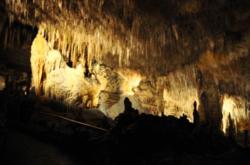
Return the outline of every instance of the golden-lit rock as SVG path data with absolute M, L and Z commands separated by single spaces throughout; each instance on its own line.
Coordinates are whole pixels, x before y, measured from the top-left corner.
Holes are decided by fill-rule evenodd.
M 242 132 L 245 130 L 249 130 L 250 128 L 250 122 L 249 117 L 250 119 L 250 113 L 248 109 L 248 107 L 247 100 L 243 98 L 238 96 L 234 96 L 224 95 L 223 98 L 222 115 L 223 113 L 222 126 L 222 130 L 226 133 L 227 128 L 230 126 L 229 119 L 229 115 L 233 123 L 235 129 L 236 127 L 236 133 L 238 132 Z
M 3 31 L 4 47 L 23 40 L 15 36 L 22 36 L 22 29 L 15 29 L 12 23 L 17 20 L 23 24 L 38 28 L 39 34 L 33 43 L 31 60 L 33 79 L 33 85 L 36 89 L 36 93 L 41 93 L 41 86 L 48 97 L 63 97 L 64 102 L 76 105 L 81 104 L 85 107 L 91 107 L 100 104 L 99 108 L 109 116 L 116 117 L 122 110 L 124 97 L 129 96 L 135 106 L 143 112 L 159 115 L 161 114 L 178 116 L 187 115 L 188 119 L 192 121 L 193 102 L 197 100 L 198 110 L 203 120 L 212 123 L 217 127 L 226 119 L 227 113 L 226 98 L 222 104 L 223 95 L 241 97 L 249 104 L 250 80 L 249 50 L 250 46 L 249 15 L 249 6 L 245 3 L 241 3 L 230 1 L 203 1 L 199 0 L 181 1 L 164 1 L 98 0 L 75 1 L 61 0 L 50 1 L 44 0 L 5 0 L 6 9 L 9 19 L 8 25 Z M 67 62 L 72 62 L 72 68 L 66 67 Z M 232 120 L 236 120 L 236 116 L 231 114 Z M 40 73 L 45 73 L 46 77 L 42 77 Z M 223 130 L 227 127 L 224 123 Z M 60 82 L 60 86 L 54 86 Z M 231 6 L 235 6 L 232 11 Z
M 32 78 L 32 85 L 35 89 L 36 94 L 39 96 L 41 92 L 42 78 L 44 71 L 44 66 L 46 58 L 47 55 L 49 51 L 49 47 L 47 42 L 43 36 L 39 33 L 38 33 L 32 44 L 31 49 L 31 60 Z

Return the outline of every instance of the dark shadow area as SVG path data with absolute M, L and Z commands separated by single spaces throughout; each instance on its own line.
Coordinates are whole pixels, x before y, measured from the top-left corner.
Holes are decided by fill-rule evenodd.
M 100 164 L 104 165 L 131 164 L 186 164 L 194 165 L 197 164 L 249 164 L 250 160 L 249 156 L 250 152 L 249 148 L 243 148 L 237 145 L 233 137 L 233 128 L 229 127 L 228 136 L 216 130 L 212 130 L 207 124 L 201 124 L 196 102 L 194 102 L 194 123 L 190 123 L 185 115 L 178 119 L 172 116 L 156 116 L 145 114 L 139 114 L 139 111 L 133 108 L 132 104 L 127 97 L 124 101 L 125 111 L 121 114 L 113 121 L 98 113 L 77 109 L 67 109 L 58 103 L 52 102 L 46 104 L 38 100 L 30 93 L 17 92 L 19 88 L 13 94 L 12 87 L 7 86 L 4 91 L 0 91 L 1 109 L 1 129 L 0 134 L 1 156 L 2 164 Z M 84 126 L 80 124 L 45 114 L 46 113 L 55 114 L 82 122 L 90 124 L 91 126 Z M 106 128 L 101 131 L 99 128 Z M 92 125 L 98 128 L 92 127 Z
M 18 164 L 31 165 L 69 165 L 73 164 L 108 165 L 205 165 L 250 165 L 249 130 L 245 126 L 241 131 L 241 146 L 237 142 L 237 120 L 232 113 L 227 116 L 228 129 L 221 131 L 222 112 L 220 100 L 226 94 L 233 96 L 240 96 L 248 101 L 244 108 L 249 110 L 250 86 L 249 61 L 250 53 L 250 0 L 114 0 L 87 0 L 83 1 L 71 0 L 42 1 L 36 0 L 0 0 L 0 165 L 14 165 Z M 124 78 L 129 80 L 124 83 L 118 78 L 118 70 L 129 69 L 143 73 L 140 77 L 140 82 L 145 81 L 145 86 L 135 85 L 141 88 L 137 96 L 145 96 L 141 102 L 153 102 L 145 112 L 155 111 L 154 106 L 161 112 L 161 116 L 146 114 L 134 108 L 130 100 L 125 97 L 124 104 L 124 112 L 114 119 L 110 119 L 97 109 L 83 109 L 84 106 L 75 107 L 67 106 L 60 101 L 36 96 L 30 87 L 32 74 L 31 69 L 31 46 L 38 32 L 43 34 L 50 50 L 58 50 L 63 57 L 68 67 L 75 68 L 80 62 L 84 70 L 83 76 L 92 82 L 92 78 L 99 81 L 93 71 L 99 64 L 107 66 L 108 70 L 105 76 L 110 84 L 110 95 L 105 96 L 113 109 L 114 102 L 118 101 L 123 93 L 120 87 L 131 81 L 131 92 L 135 94 L 137 89 L 134 88 L 133 76 L 128 72 Z M 197 90 L 197 102 L 193 99 L 193 123 L 184 114 L 179 118 L 163 115 L 168 106 L 158 104 L 158 98 L 162 98 L 165 105 L 164 93 L 168 86 L 175 91 L 185 91 L 177 88 L 182 81 L 192 94 L 192 89 Z M 39 64 L 43 63 L 41 70 L 45 70 L 44 64 L 47 60 L 38 57 Z M 46 72 L 38 78 L 45 83 Z M 46 55 L 45 51 L 34 56 Z M 80 84 L 76 89 L 82 88 L 86 87 Z M 81 95 L 78 102 L 84 102 Z M 38 84 L 38 90 L 44 86 Z M 37 51 L 42 44 L 37 44 Z M 73 82 L 78 80 L 69 79 Z

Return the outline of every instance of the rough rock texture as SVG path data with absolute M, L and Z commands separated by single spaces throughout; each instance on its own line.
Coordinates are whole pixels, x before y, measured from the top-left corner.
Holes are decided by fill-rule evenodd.
M 222 117 L 223 95 L 229 95 L 244 98 L 244 104 L 249 105 L 250 89 L 249 55 L 250 41 L 250 2 L 246 0 L 233 1 L 229 0 L 193 0 L 189 1 L 185 0 L 141 0 L 137 1 L 131 0 L 94 0 L 78 1 L 58 0 L 54 1 L 38 0 L 29 1 L 25 0 L 0 1 L 1 13 L 7 13 L 8 17 L 2 17 L 11 22 L 16 21 L 39 29 L 52 47 L 60 51 L 64 58 L 69 59 L 74 63 L 81 57 L 91 71 L 94 60 L 114 68 L 130 68 L 143 73 L 149 83 L 152 88 L 151 97 L 142 102 L 150 109 L 158 113 L 161 106 L 168 104 L 172 100 L 164 100 L 164 91 L 166 96 L 176 93 L 172 98 L 179 98 L 192 107 L 193 101 L 187 100 L 185 92 L 179 94 L 180 89 L 186 89 L 185 82 L 191 82 L 187 91 L 192 91 L 191 97 L 200 102 L 200 113 L 216 127 L 220 127 Z M 9 23 L 3 19 L 0 25 L 3 32 L 10 31 L 1 35 L 1 38 L 5 38 L 3 45 L 14 43 L 13 36 L 21 36 L 21 30 L 13 31 L 11 26 L 2 26 Z M 181 80 L 183 74 L 187 75 L 186 67 L 195 69 L 194 79 L 191 75 L 185 81 Z M 180 102 L 171 103 L 170 107 L 176 107 L 174 111 L 187 112 Z M 173 73 L 182 85 L 174 86 L 170 84 L 177 84 L 170 78 Z M 159 76 L 167 77 L 162 84 Z M 246 106 L 247 111 L 250 106 Z

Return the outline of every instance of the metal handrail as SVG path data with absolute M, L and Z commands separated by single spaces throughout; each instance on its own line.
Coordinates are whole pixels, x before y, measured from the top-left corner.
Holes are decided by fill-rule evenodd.
M 110 130 L 96 126 L 89 124 L 74 120 L 63 116 L 50 113 L 42 112 L 39 113 L 44 114 L 48 116 L 54 117 L 65 120 L 69 122 L 70 122 L 81 125 L 87 127 L 98 130 L 105 132 L 107 132 Z

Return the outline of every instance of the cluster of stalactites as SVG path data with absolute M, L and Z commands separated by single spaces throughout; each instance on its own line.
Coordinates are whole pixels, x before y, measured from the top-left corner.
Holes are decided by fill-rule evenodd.
M 112 18 L 105 19 L 107 16 L 102 16 L 101 11 L 104 1 L 86 1 L 82 2 L 78 1 L 72 1 L 58 0 L 51 2 L 43 0 L 33 0 L 32 2 L 25 0 L 7 0 L 6 4 L 8 7 L 10 20 L 19 19 L 23 22 L 35 26 L 39 26 L 40 30 L 44 31 L 44 36 L 49 42 L 51 47 L 60 50 L 63 55 L 74 61 L 81 56 L 88 54 L 88 60 L 97 59 L 95 60 L 100 60 L 103 55 L 109 54 L 114 55 L 118 58 L 119 66 L 124 65 L 129 65 L 129 59 L 132 50 L 142 50 L 139 44 L 130 33 L 126 33 L 126 39 L 122 39 L 115 35 L 117 27 L 114 26 L 122 26 Z M 131 1 L 126 1 L 125 4 L 129 5 Z
M 30 33 L 29 29 L 26 28 L 19 25 L 17 25 L 4 21 L 2 27 L 0 27 L 1 38 L 2 42 L 1 42 L 0 46 L 5 49 L 6 48 L 15 47 L 26 49 L 31 45 L 29 45 L 32 41 L 33 37 L 34 37 L 32 33 Z
M 31 46 L 31 56 L 30 63 L 31 61 L 32 79 L 32 89 L 33 87 L 37 96 L 44 96 L 48 99 L 54 99 L 62 102 L 67 105 L 88 108 L 92 108 L 97 106 L 99 101 L 99 97 L 100 91 L 104 89 L 106 85 L 105 80 L 102 76 L 94 75 L 96 76 L 86 77 L 84 75 L 85 69 L 80 63 L 76 68 L 72 68 L 67 66 L 59 51 L 54 49 L 49 48 L 49 44 L 42 35 L 42 31 L 39 31 Z
M 47 40 L 51 48 L 54 48 L 60 51 L 65 58 L 69 60 L 73 63 L 73 67 L 75 67 L 78 61 L 82 61 L 83 63 L 87 62 L 90 68 L 93 61 L 97 61 L 101 62 L 104 56 L 108 54 L 119 58 L 119 66 L 125 65 L 129 65 L 130 48 L 123 44 L 118 38 L 112 37 L 112 32 L 105 30 L 101 27 L 97 28 L 92 32 L 88 32 L 84 27 L 85 26 L 80 26 L 74 30 L 70 29 L 69 26 L 65 26 L 61 25 L 55 27 L 55 26 L 48 24 L 44 23 L 40 25 L 39 29 Z M 132 35 L 130 40 L 133 40 Z
M 88 54 L 87 58 L 89 62 L 94 59 L 101 61 L 105 57 L 113 58 L 116 62 L 115 66 L 130 66 L 133 61 L 140 60 L 139 66 L 142 67 L 148 66 L 146 70 L 152 69 L 152 65 L 156 64 L 151 58 L 153 57 L 160 58 L 165 56 L 165 54 L 172 51 L 166 51 L 166 44 L 175 43 L 171 41 L 180 40 L 180 38 L 177 26 L 168 26 L 161 20 L 156 20 L 150 17 L 150 15 L 142 15 L 139 11 L 135 10 L 135 2 L 131 0 L 120 1 L 112 0 L 77 1 L 57 0 L 54 1 L 38 0 L 29 1 L 25 0 L 6 0 L 6 4 L 8 8 L 10 20 L 16 19 L 26 24 L 39 27 L 39 28 L 44 30 L 45 37 L 53 48 L 59 49 L 63 56 L 69 58 L 73 61 L 79 57 Z M 105 3 L 111 3 L 114 7 L 114 11 L 106 10 Z M 168 60 L 163 59 L 160 63 L 167 66 Z M 151 64 L 147 65 L 147 61 L 151 60 Z M 121 13 L 122 18 L 118 17 Z

